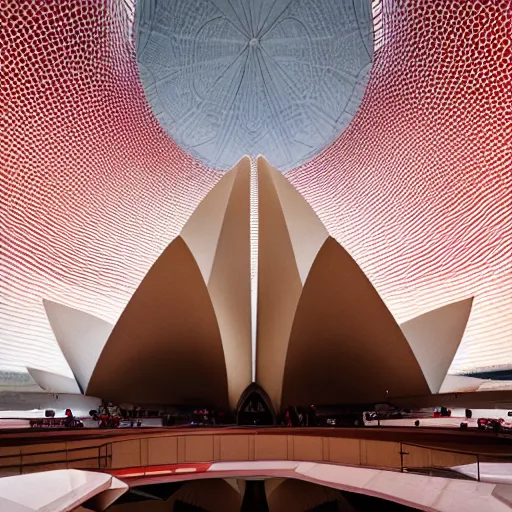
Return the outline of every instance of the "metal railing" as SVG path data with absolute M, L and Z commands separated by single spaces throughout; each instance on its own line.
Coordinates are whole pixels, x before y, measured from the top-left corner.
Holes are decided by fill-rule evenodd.
M 483 454 L 467 451 L 423 445 L 405 442 L 400 442 L 400 472 L 427 474 L 434 476 L 441 476 L 449 478 L 461 478 L 482 481 L 482 464 L 495 463 L 493 464 L 512 463 L 512 456 L 505 454 Z M 418 457 L 430 455 L 431 464 L 421 465 L 409 464 L 405 457 L 411 455 Z M 445 464 L 435 464 L 434 455 L 448 455 L 453 457 L 453 465 Z M 462 467 L 467 467 L 468 471 L 460 471 Z M 411 454 L 411 448 L 417 452 Z M 475 471 L 469 471 L 473 465 Z M 488 479 L 492 481 L 492 475 Z
M 98 463 L 82 469 L 106 469 L 111 466 L 112 454 L 112 443 L 106 443 L 98 446 L 31 452 L 23 452 L 21 448 L 19 452 L 6 455 L 0 455 L 0 474 L 7 472 L 12 473 L 16 470 L 19 470 L 19 474 L 23 474 L 23 469 L 28 467 L 33 468 L 40 466 L 44 467 L 48 466 L 65 464 L 67 468 L 72 469 L 74 464 L 95 461 Z M 93 451 L 97 452 L 93 455 L 73 457 L 73 454 L 92 452 Z M 42 457 L 45 459 L 35 462 L 30 462 L 30 457 Z M 65 453 L 65 458 L 57 457 Z M 45 456 L 49 456 L 47 460 Z M 68 455 L 71 454 L 71 459 Z M 55 455 L 55 458 L 50 457 Z
M 499 454 L 484 454 L 399 441 L 399 448 L 400 462 L 399 467 L 390 465 L 390 470 L 451 478 L 463 478 L 482 481 L 482 463 L 512 463 L 512 456 Z M 113 450 L 113 444 L 123 443 L 123 438 L 96 446 L 54 450 L 24 452 L 22 447 L 16 447 L 18 452 L 0 456 L 0 474 L 24 474 L 24 468 L 35 468 L 40 467 L 46 469 L 50 466 L 57 465 L 72 469 L 104 470 L 112 468 Z M 33 457 L 42 457 L 42 460 L 32 461 Z M 357 466 L 371 467 L 364 463 Z M 461 471 L 461 467 L 466 467 L 467 471 Z M 492 475 L 485 479 L 492 481 Z M 148 438 L 139 438 L 140 442 Z M 316 462 L 322 463 L 327 461 L 320 460 Z

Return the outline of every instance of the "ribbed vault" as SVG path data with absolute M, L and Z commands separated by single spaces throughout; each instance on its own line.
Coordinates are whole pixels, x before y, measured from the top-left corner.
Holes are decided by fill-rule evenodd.
M 230 170 L 244 154 L 264 154 L 277 168 L 286 171 L 315 156 L 344 130 L 352 119 L 363 98 L 373 58 L 373 30 L 371 0 L 314 0 L 276 0 L 272 2 L 252 0 L 138 0 L 137 5 L 135 31 L 137 61 L 145 93 L 154 114 L 164 129 L 182 148 L 210 166 Z

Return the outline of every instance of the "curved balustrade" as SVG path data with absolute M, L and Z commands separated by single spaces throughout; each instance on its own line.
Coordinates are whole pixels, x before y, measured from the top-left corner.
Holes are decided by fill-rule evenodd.
M 117 476 L 130 476 L 130 471 L 138 476 L 157 471 L 185 473 L 188 468 L 215 462 L 267 461 L 305 461 L 375 468 L 397 471 L 460 476 L 480 480 L 480 464 L 512 462 L 512 448 L 505 439 L 503 444 L 492 443 L 499 438 L 482 438 L 464 451 L 443 446 L 423 445 L 404 441 L 384 440 L 349 437 L 336 437 L 337 432 L 329 430 L 320 435 L 308 435 L 309 432 L 289 434 L 285 432 L 237 429 L 236 431 L 223 430 L 162 432 L 151 434 L 146 432 L 116 440 L 114 436 L 104 438 L 50 443 L 0 447 L 0 476 L 66 468 L 99 470 L 110 472 Z M 454 468 L 468 468 L 464 471 L 454 472 Z M 485 480 L 492 481 L 492 475 L 487 475 Z

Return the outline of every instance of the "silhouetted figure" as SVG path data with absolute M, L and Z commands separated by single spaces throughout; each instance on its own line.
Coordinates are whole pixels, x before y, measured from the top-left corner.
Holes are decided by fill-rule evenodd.
M 71 410 L 69 408 L 65 410 L 65 416 L 64 425 L 67 427 L 71 427 L 73 424 L 73 414 Z
M 292 426 L 299 426 L 300 422 L 299 421 L 299 415 L 298 415 L 296 407 L 291 407 L 290 410 L 290 414 Z
M 313 405 L 312 404 L 309 408 L 308 415 L 308 422 L 309 426 L 315 426 L 317 425 L 316 410 L 315 406 Z

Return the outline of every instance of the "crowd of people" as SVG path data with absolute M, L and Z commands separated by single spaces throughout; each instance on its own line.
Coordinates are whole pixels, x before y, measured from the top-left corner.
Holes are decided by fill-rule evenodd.
M 223 411 L 218 411 L 211 408 L 187 408 L 147 409 L 137 406 L 118 405 L 110 402 L 100 404 L 97 410 L 92 410 L 88 413 L 92 419 L 98 422 L 99 428 L 135 427 L 160 425 L 165 426 L 214 426 L 229 425 L 252 426 L 270 426 L 275 425 L 287 427 L 303 427 L 322 426 L 325 422 L 324 414 L 320 410 L 320 416 L 314 404 L 308 407 L 295 406 L 286 408 L 282 413 L 277 415 L 262 404 L 249 402 L 244 408 L 239 410 L 236 415 Z M 84 425 L 80 419 L 75 417 L 70 409 L 66 409 L 64 419 L 59 420 L 63 426 L 70 428 L 83 427 Z
M 90 416 L 103 428 L 118 428 L 121 422 L 129 422 L 129 426 L 141 426 L 146 418 L 160 418 L 163 426 L 175 426 L 184 425 L 209 426 L 233 424 L 238 421 L 225 412 L 206 408 L 199 408 L 187 410 L 180 410 L 175 408 L 167 409 L 153 410 L 135 406 L 117 405 L 110 402 L 101 404 L 97 410 L 90 410 Z M 315 406 L 306 407 L 288 407 L 282 414 L 278 415 L 275 422 L 279 425 L 292 427 L 305 426 L 315 426 L 317 422 L 317 416 Z M 261 411 L 263 421 L 253 423 L 255 424 L 268 425 L 273 423 L 268 417 L 263 418 L 265 411 Z M 66 415 L 71 423 L 72 413 L 66 411 Z M 258 416 L 258 411 L 249 411 Z
M 161 419 L 162 426 L 193 425 L 215 425 L 224 424 L 231 419 L 221 411 L 205 408 L 189 410 L 180 410 L 175 408 L 169 409 L 146 409 L 138 406 L 124 405 L 119 406 L 110 402 L 106 404 L 102 403 L 97 410 L 91 410 L 89 414 L 96 421 L 98 421 L 100 428 L 115 428 L 120 426 L 121 422 L 128 422 L 127 426 L 138 427 L 142 426 L 144 420 L 156 418 Z

